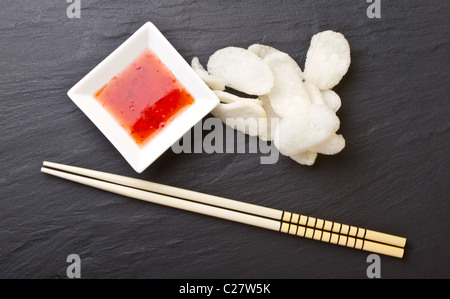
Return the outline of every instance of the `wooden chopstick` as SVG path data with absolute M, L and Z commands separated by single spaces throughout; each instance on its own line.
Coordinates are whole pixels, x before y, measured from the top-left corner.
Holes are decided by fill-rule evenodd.
M 404 247 L 406 242 L 405 238 L 399 237 L 361 228 L 324 220 L 318 218 L 306 216 L 275 209 L 229 199 L 184 189 L 128 177 L 99 171 L 45 161 L 43 165 L 48 167 L 78 174 L 144 190 L 185 199 L 197 202 L 233 210 L 289 223 L 351 236 L 399 247 Z M 286 227 L 288 231 L 293 229 L 290 227 Z
M 93 170 L 45 161 L 40 171 L 48 174 L 79 183 L 132 198 L 202 214 L 255 226 L 311 239 L 382 254 L 402 258 L 406 239 L 395 236 L 315 218 L 229 199 L 142 180 Z

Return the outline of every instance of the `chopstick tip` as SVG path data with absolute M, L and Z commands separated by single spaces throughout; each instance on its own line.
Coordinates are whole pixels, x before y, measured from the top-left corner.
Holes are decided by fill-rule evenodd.
M 49 174 L 51 170 L 51 169 L 45 167 L 41 167 L 41 171 L 42 173 L 46 173 Z

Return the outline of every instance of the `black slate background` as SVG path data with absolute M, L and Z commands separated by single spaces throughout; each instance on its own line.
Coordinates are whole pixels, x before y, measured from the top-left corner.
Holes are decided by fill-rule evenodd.
M 43 160 L 69 164 L 136 177 L 403 236 L 409 240 L 402 260 L 381 255 L 381 278 L 449 278 L 449 153 L 450 5 L 448 1 L 381 0 L 381 19 L 369 19 L 366 15 L 367 1 L 362 1 L 117 1 L 81 0 L 81 19 L 69 19 L 65 13 L 69 2 L 52 0 L 30 1 L 2 0 L 0 14 L 0 157 L 0 278 L 66 278 L 67 255 L 74 253 L 81 256 L 83 278 L 365 278 L 369 253 L 280 234 L 262 229 L 132 200 L 42 174 L 40 168 Z M 287 52 L 303 67 L 311 35 L 327 29 L 343 32 L 352 47 L 352 64 L 348 73 L 336 89 L 342 100 L 340 131 L 348 141 L 345 150 L 336 156 L 320 156 L 313 167 L 302 166 L 283 156 L 274 165 L 259 165 L 260 154 L 175 154 L 169 150 L 142 174 L 136 174 L 107 140 L 65 94 L 71 87 L 147 21 L 153 22 L 188 61 L 197 55 L 203 64 L 216 49 L 231 45 L 247 47 L 253 43 L 269 44 Z

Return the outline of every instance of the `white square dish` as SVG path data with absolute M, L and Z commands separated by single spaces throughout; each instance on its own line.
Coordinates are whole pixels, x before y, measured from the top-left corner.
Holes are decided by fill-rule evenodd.
M 213 109 L 219 103 L 219 99 L 211 90 L 198 76 L 191 67 L 156 27 L 152 22 L 147 22 L 113 52 L 68 91 L 68 96 L 87 116 L 116 148 L 135 171 L 139 173 L 143 171 Z M 102 105 L 95 99 L 95 93 L 129 65 L 146 49 L 150 49 L 173 74 L 193 97 L 196 101 L 171 120 L 162 130 L 158 132 L 144 146 L 139 146 L 128 133 Z

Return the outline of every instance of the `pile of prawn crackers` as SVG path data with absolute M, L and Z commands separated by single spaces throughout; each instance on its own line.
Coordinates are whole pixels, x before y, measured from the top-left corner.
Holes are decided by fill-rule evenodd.
M 197 57 L 192 58 L 191 67 L 220 99 L 220 103 L 211 113 L 227 125 L 232 124 L 233 128 L 251 136 L 256 136 L 265 141 L 272 141 L 281 154 L 291 158 L 300 164 L 310 166 L 314 164 L 319 154 L 334 155 L 342 151 L 345 146 L 345 138 L 338 132 L 341 122 L 336 113 L 341 108 L 341 99 L 333 89 L 347 72 L 351 62 L 349 44 L 343 34 L 329 30 L 318 33 L 313 36 L 307 53 L 304 70 L 286 53 L 267 45 L 254 44 L 247 48 L 229 47 L 218 50 L 210 56 L 205 70 Z M 233 91 L 238 91 L 239 95 Z

